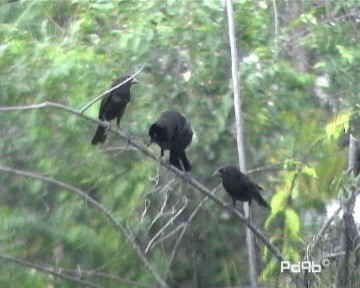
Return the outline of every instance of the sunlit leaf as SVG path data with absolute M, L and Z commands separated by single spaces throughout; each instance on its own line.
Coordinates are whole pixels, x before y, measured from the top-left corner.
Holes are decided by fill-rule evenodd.
M 287 229 L 294 235 L 296 235 L 300 230 L 300 220 L 299 216 L 296 212 L 296 211 L 290 208 L 287 208 L 285 211 L 285 221 L 286 229 Z
M 311 167 L 310 167 L 307 165 L 305 165 L 302 169 L 302 173 L 303 173 L 310 176 L 314 178 L 318 178 L 315 168 Z

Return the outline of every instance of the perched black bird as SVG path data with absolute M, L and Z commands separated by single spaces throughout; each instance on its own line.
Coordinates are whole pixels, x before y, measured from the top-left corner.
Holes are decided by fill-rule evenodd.
M 271 209 L 269 205 L 265 201 L 260 194 L 262 188 L 251 180 L 251 179 L 244 174 L 239 171 L 239 169 L 233 166 L 227 166 L 218 169 L 213 175 L 214 176 L 219 174 L 223 181 L 223 185 L 225 189 L 231 196 L 235 207 L 236 201 L 237 200 L 244 202 L 249 202 L 249 206 L 253 199 L 261 206 Z
M 103 96 L 101 104 L 98 118 L 102 121 L 109 121 L 117 118 L 117 126 L 120 126 L 120 121 L 125 111 L 127 105 L 130 100 L 130 86 L 140 82 L 134 78 L 133 78 L 121 86 L 108 93 Z M 91 143 L 95 145 L 100 142 L 100 143 L 104 143 L 106 139 L 107 135 L 107 128 L 99 125 Z M 112 87 L 116 86 L 130 78 L 132 76 L 125 76 L 119 78 L 113 82 Z
M 181 114 L 175 111 L 165 111 L 160 117 L 154 124 L 152 124 L 149 130 L 149 142 L 148 146 L 153 142 L 157 143 L 161 149 L 161 156 L 164 156 L 164 150 L 170 150 L 170 164 L 171 164 L 181 170 L 189 171 L 191 170 L 191 166 L 186 156 L 185 150 L 190 144 L 192 140 L 193 132 L 188 119 Z

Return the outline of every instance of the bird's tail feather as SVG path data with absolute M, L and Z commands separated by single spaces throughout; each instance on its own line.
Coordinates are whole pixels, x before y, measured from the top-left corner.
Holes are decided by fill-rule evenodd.
M 170 150 L 170 158 L 169 160 L 170 164 L 174 166 L 180 170 L 182 170 L 182 165 L 181 167 L 179 155 L 176 151 L 172 150 Z
M 254 197 L 257 203 L 261 206 L 268 208 L 270 211 L 271 209 L 271 208 L 268 204 L 262 197 L 259 193 L 255 193 L 255 197 Z
M 191 169 L 191 165 L 188 160 L 186 155 L 185 150 L 183 153 L 182 151 L 179 155 L 182 163 L 184 167 L 185 171 L 190 171 Z
M 106 130 L 108 130 L 104 127 L 99 125 L 93 138 L 91 142 L 92 145 L 96 145 L 98 143 L 104 143 L 106 139 L 107 135 Z

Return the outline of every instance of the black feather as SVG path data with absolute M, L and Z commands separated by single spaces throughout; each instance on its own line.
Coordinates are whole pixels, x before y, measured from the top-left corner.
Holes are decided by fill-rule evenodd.
M 99 125 L 91 142 L 92 145 L 97 145 L 95 144 L 99 143 L 103 144 L 105 142 L 107 135 L 106 130 L 108 130 L 104 127 Z
M 191 166 L 186 156 L 185 149 L 191 144 L 193 133 L 192 129 L 189 122 L 187 118 L 181 114 L 175 111 L 165 111 L 155 123 L 150 126 L 149 133 L 150 141 L 156 143 L 160 146 L 161 150 L 161 155 L 163 156 L 165 150 L 170 150 L 170 163 L 174 166 L 181 170 L 189 171 L 191 170 Z
M 248 177 L 244 174 L 239 171 L 239 169 L 233 166 L 227 166 L 217 170 L 221 177 L 223 181 L 223 185 L 225 189 L 230 195 L 232 198 L 235 207 L 236 201 L 247 202 L 251 203 L 254 199 L 259 205 L 267 208 L 271 210 L 270 206 L 267 203 L 262 197 L 260 193 L 262 189 L 260 186 L 255 183 Z
M 108 93 L 103 96 L 102 101 L 100 107 L 98 119 L 102 121 L 110 121 L 117 118 L 117 126 L 120 126 L 120 121 L 125 111 L 127 105 L 130 100 L 130 87 L 134 84 L 139 82 L 134 78 L 133 78 L 121 86 Z M 98 143 L 104 143 L 106 139 L 107 135 L 107 129 L 99 125 L 97 130 L 91 142 L 94 146 Z M 131 76 L 125 76 L 121 77 L 114 81 L 111 87 L 117 86 L 119 84 L 123 82 Z

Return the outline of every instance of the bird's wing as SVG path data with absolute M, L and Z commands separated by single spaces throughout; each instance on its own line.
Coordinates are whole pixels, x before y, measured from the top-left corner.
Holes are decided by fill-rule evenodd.
M 103 98 L 101 102 L 99 113 L 99 114 L 98 118 L 102 120 L 103 116 L 105 112 L 105 108 L 109 101 L 110 97 L 110 93 L 107 93 L 107 94 L 103 96 Z
M 267 208 L 271 210 L 271 208 L 267 202 L 263 199 L 259 192 L 257 192 L 254 194 L 254 198 L 259 205 Z
M 252 187 L 256 190 L 263 190 L 263 188 L 256 183 L 251 180 L 247 175 L 243 174 L 241 176 L 241 182 L 244 183 L 245 188 L 246 187 Z

